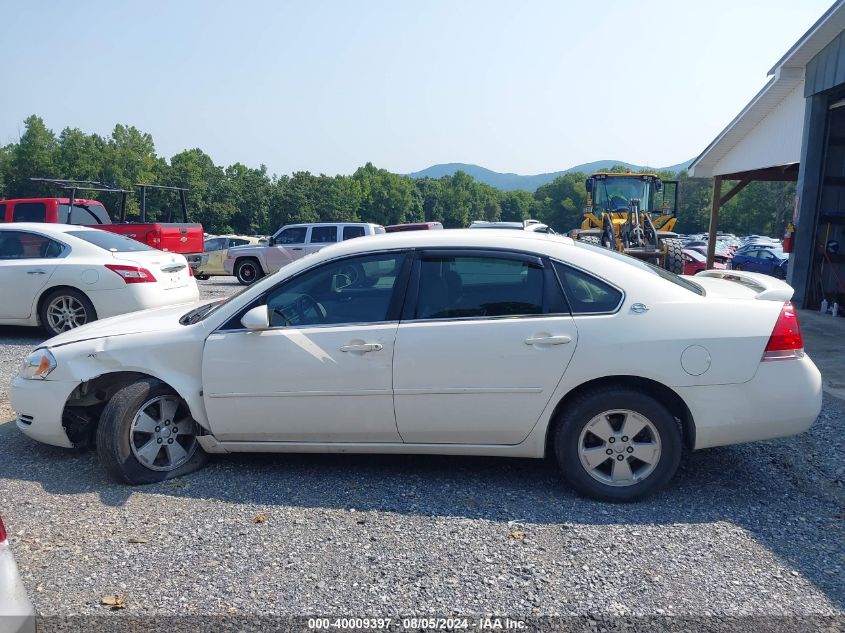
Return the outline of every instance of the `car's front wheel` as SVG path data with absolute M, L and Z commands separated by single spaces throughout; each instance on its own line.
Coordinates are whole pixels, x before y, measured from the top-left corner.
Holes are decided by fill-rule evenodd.
M 671 413 L 656 398 L 631 388 L 605 388 L 581 394 L 560 413 L 554 443 L 555 455 L 566 479 L 581 494 L 602 500 L 617 501 L 631 501 L 644 497 L 662 487 L 671 479 L 678 467 L 681 451 L 681 436 L 679 427 Z
M 120 389 L 109 401 L 101 416 L 96 435 L 97 452 L 101 462 L 116 479 L 132 484 L 149 484 L 183 475 L 202 467 L 208 456 L 198 444 L 197 437 L 200 427 L 193 419 L 185 401 L 167 385 L 153 378 L 142 378 Z

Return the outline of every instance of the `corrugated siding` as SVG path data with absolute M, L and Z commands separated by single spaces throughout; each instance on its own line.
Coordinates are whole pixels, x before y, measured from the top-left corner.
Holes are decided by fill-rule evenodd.
M 806 68 L 804 95 L 806 97 L 828 90 L 845 82 L 845 32 L 842 32 L 809 62 Z

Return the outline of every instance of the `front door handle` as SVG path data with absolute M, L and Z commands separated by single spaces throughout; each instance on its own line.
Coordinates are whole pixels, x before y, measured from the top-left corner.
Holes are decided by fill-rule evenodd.
M 567 335 L 554 335 L 552 336 L 546 336 L 530 337 L 525 339 L 525 344 L 530 345 L 555 345 L 566 344 L 572 341 L 571 337 Z
M 380 351 L 383 349 L 383 345 L 378 343 L 364 343 L 362 344 L 353 344 L 345 345 L 340 348 L 340 351 L 345 352 L 354 352 L 363 353 L 375 351 Z
M 293 251 L 301 251 L 304 249 L 300 247 L 294 247 L 290 249 Z
M 27 271 L 27 274 L 34 275 L 41 275 L 46 274 L 46 271 L 41 269 L 33 269 L 35 270 L 31 270 Z

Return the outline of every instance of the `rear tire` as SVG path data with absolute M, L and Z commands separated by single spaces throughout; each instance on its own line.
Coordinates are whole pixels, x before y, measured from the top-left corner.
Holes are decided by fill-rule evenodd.
M 627 387 L 609 387 L 588 392 L 579 396 L 559 414 L 553 444 L 555 455 L 565 478 L 578 493 L 595 499 L 618 502 L 634 501 L 653 493 L 667 484 L 678 468 L 682 448 L 680 428 L 671 414 L 658 400 L 647 394 Z
M 248 286 L 264 276 L 264 272 L 256 259 L 252 258 L 239 260 L 236 264 L 234 273 L 240 284 Z
M 204 281 L 209 279 L 210 277 L 209 275 L 201 274 L 196 274 L 195 277 L 198 280 Z
M 96 433 L 96 446 L 99 459 L 108 472 L 117 480 L 134 485 L 154 483 L 188 474 L 202 467 L 207 460 L 207 456 L 195 438 L 201 427 L 192 419 L 185 401 L 169 386 L 154 378 L 142 378 L 120 389 L 109 401 L 101 416 Z
M 42 325 L 51 337 L 91 322 L 97 320 L 97 316 L 94 306 L 85 294 L 80 291 L 70 288 L 59 288 L 46 294 L 41 302 L 39 317 Z
M 680 275 L 684 273 L 684 265 L 683 246 L 680 240 L 676 238 L 666 238 L 660 242 L 666 248 L 666 252 L 664 262 L 664 268 L 673 273 Z

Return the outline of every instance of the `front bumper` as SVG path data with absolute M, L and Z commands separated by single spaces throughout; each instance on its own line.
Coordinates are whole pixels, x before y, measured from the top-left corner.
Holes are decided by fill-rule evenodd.
M 9 393 L 10 403 L 16 414 L 16 425 L 21 432 L 37 441 L 56 446 L 68 448 L 73 447 L 62 424 L 62 416 L 67 399 L 79 383 L 66 381 L 42 380 L 28 380 L 18 376 L 13 379 Z
M 796 435 L 808 430 L 819 414 L 822 406 L 822 385 L 821 374 L 809 357 L 805 355 L 804 359 L 762 362 L 752 380 L 742 384 L 678 387 L 674 389 L 689 407 L 695 426 L 695 449 L 742 443 Z

